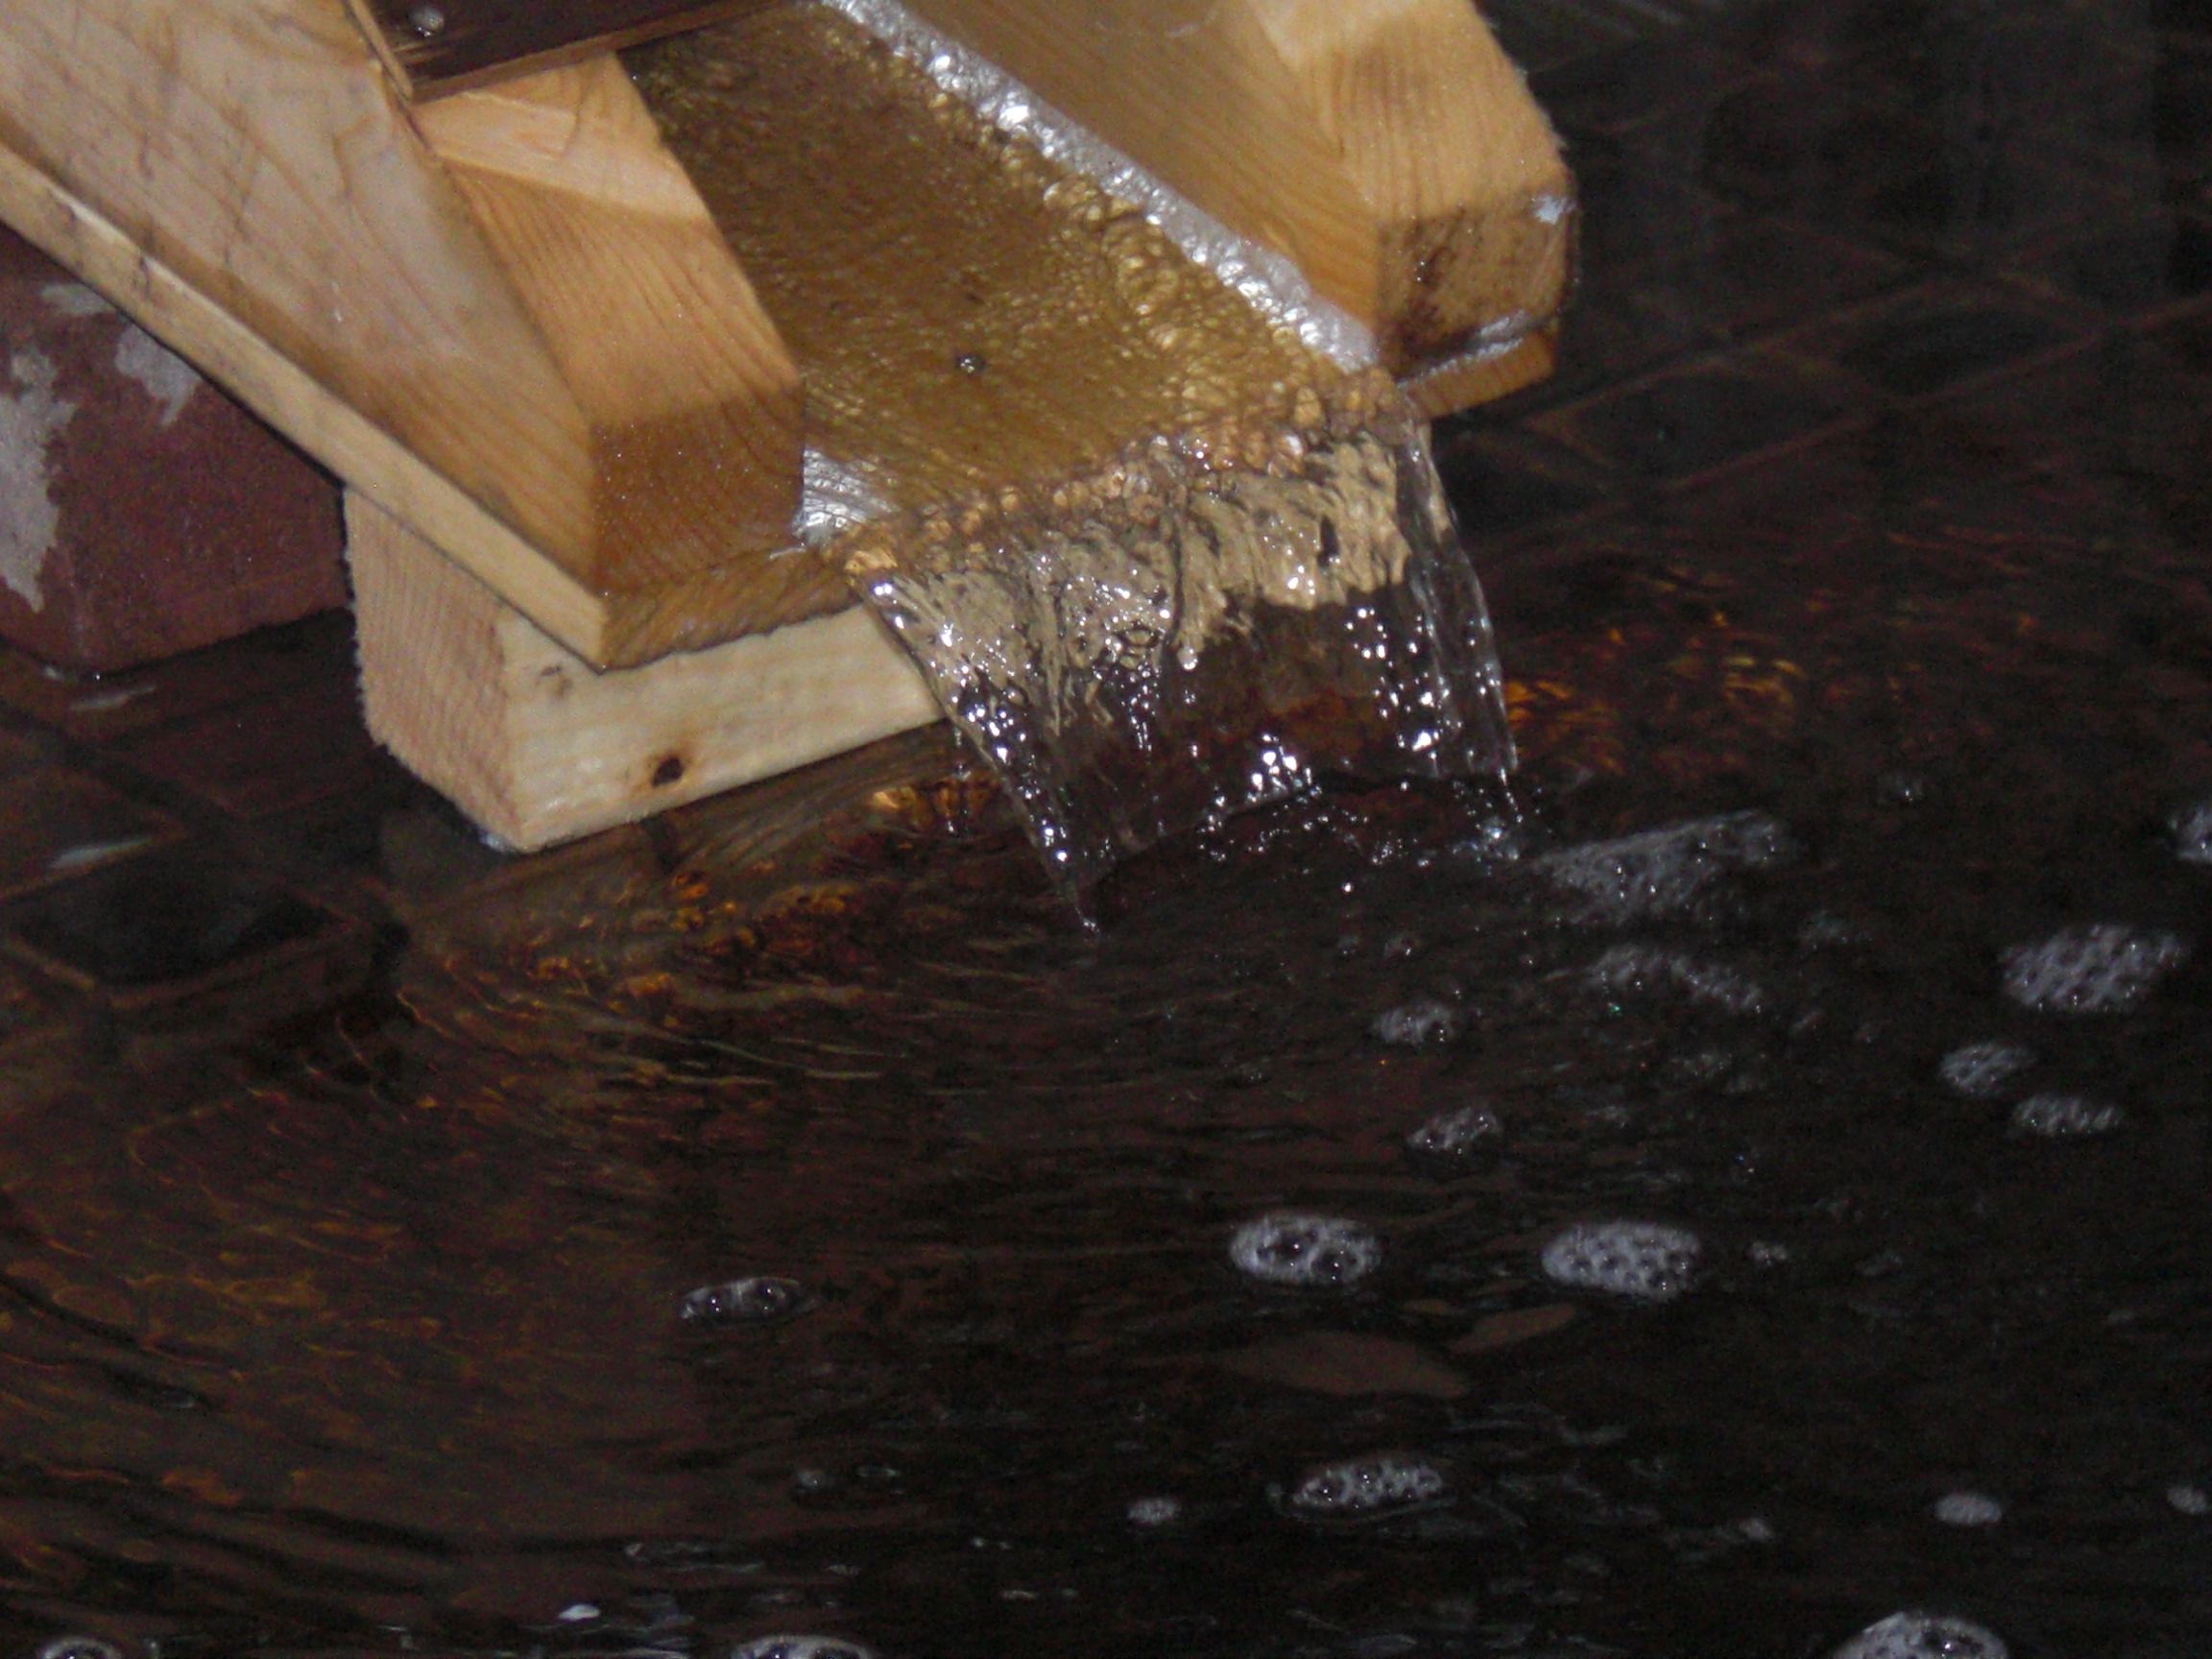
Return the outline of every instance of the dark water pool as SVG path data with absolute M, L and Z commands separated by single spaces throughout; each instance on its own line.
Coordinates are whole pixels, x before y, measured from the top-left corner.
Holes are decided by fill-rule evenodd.
M 2024 1659 L 2193 1659 L 2212 1637 L 2212 9 L 2191 4 L 1804 3 L 1695 13 L 1646 39 L 1584 51 L 1555 16 L 1527 48 L 1589 197 L 1588 276 L 1558 381 L 1438 432 L 1438 453 L 1494 607 L 1525 769 L 1502 789 L 1335 787 L 1145 858 L 1108 885 L 1098 937 L 1071 929 L 991 788 L 927 734 L 545 860 L 502 864 L 343 741 L 343 636 L 248 645 L 156 686 L 136 726 L 4 663 L 6 786 L 75 779 L 94 839 L 9 805 L 0 1019 L 0 1648 L 90 1655 L 727 1654 L 781 1631 L 908 1656 L 1804 1656 L 1907 1609 L 1972 1622 Z M 167 958 L 142 961 L 126 935 L 159 906 Z M 324 736 L 286 752 L 276 709 L 304 708 Z

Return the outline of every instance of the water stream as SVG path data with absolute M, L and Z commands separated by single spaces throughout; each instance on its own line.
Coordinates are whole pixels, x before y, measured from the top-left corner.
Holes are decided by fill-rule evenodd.
M 541 859 L 500 859 L 404 779 L 308 795 L 352 697 L 349 647 L 308 630 L 85 694 L 0 655 L 1 772 L 8 866 L 40 872 L 0 912 L 0 1654 L 82 1659 L 346 1659 L 375 1654 L 940 1659 L 2201 1659 L 2212 1628 L 2212 24 L 2201 6 L 1791 0 L 1547 74 L 1591 204 L 1588 279 L 1556 382 L 1435 434 L 1437 471 L 1483 571 L 1520 765 L 1510 798 L 1491 778 L 1328 781 L 1127 857 L 1092 891 L 1099 931 L 1075 928 L 1010 795 L 943 733 L 921 733 Z M 155 837 L 89 872 L 54 874 L 42 839 L 75 801 L 85 838 Z M 1470 601 L 1405 585 L 1447 640 L 1469 638 Z M 1404 449 L 1350 442 L 1326 462 L 1406 479 Z M 361 943 L 357 973 L 310 974 L 329 940 Z M 282 774 L 245 742 L 304 733 Z

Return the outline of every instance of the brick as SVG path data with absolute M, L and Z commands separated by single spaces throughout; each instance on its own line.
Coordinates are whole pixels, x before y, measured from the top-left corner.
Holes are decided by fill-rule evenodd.
M 189 367 L 28 244 L 0 228 L 0 637 L 51 663 L 79 671 L 111 672 L 347 603 L 336 483 Z

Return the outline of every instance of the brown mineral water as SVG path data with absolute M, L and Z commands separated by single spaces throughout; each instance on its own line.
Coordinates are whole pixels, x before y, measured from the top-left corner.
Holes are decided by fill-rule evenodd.
M 1136 209 L 974 112 L 845 18 L 821 9 L 781 9 L 634 56 L 639 85 L 756 283 L 809 385 L 810 443 L 845 497 L 831 520 L 867 520 L 804 556 L 836 563 L 910 651 L 951 718 L 998 769 L 1062 890 L 1078 902 L 1115 862 L 1174 833 L 1308 788 L 1326 773 L 1431 779 L 1503 772 L 1512 754 L 1482 594 L 1455 536 L 1419 424 L 1382 374 L 1346 370 L 1197 262 Z

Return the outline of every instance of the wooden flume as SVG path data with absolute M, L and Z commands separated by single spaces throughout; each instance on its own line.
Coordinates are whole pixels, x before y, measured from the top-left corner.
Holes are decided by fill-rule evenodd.
M 679 17 L 607 6 L 608 25 L 469 72 L 476 88 L 410 103 L 345 0 L 30 0 L 0 12 L 0 214 L 347 480 L 366 690 L 377 735 L 498 836 L 538 847 L 798 763 L 928 718 L 912 668 L 849 597 L 829 519 L 804 543 L 793 523 L 806 473 L 855 489 L 869 511 L 918 512 L 977 491 L 1038 486 L 1108 464 L 1118 449 L 1343 373 L 1342 349 L 1271 322 L 1073 165 L 973 113 L 888 46 L 936 38 L 1006 72 L 996 84 L 1058 108 L 1096 155 L 1130 159 L 1234 244 L 1290 259 L 1320 310 L 1366 340 L 1426 415 L 1502 394 L 1548 373 L 1573 241 L 1573 187 L 1547 125 L 1467 0 L 943 0 L 759 3 L 623 63 L 602 47 Z M 590 6 L 512 12 L 573 25 Z M 497 78 L 532 55 L 560 64 Z

